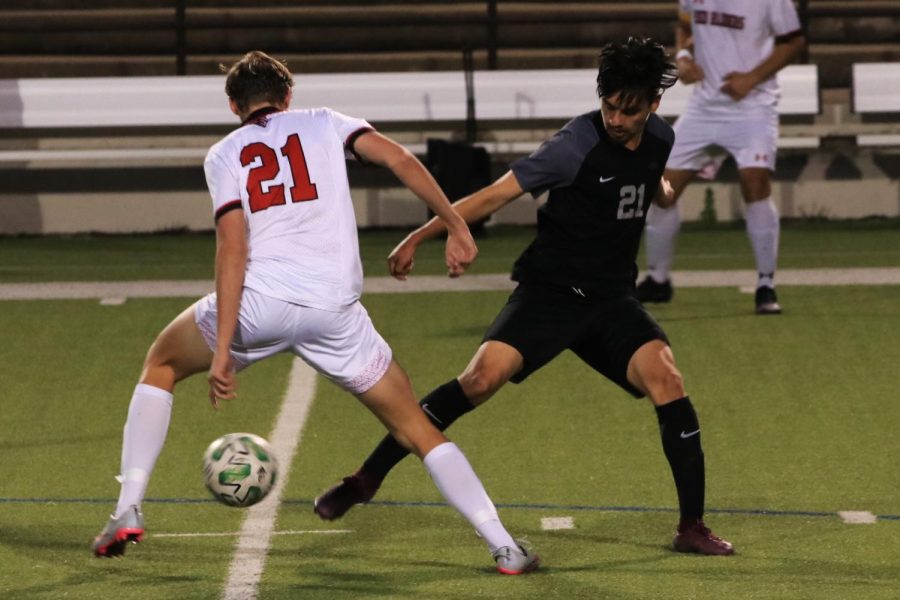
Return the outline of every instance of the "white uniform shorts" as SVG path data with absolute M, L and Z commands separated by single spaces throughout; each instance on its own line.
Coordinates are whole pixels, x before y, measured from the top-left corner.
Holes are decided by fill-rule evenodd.
M 242 296 L 237 330 L 230 350 L 237 370 L 277 353 L 288 351 L 301 358 L 319 372 L 353 394 L 358 395 L 368 390 L 384 376 L 393 357 L 390 347 L 376 330 L 366 310 L 358 301 L 337 313 L 290 303 L 244 288 Z M 195 320 L 207 344 L 214 350 L 216 346 L 217 315 L 216 294 L 212 293 L 195 303 Z
M 778 116 L 776 110 L 737 115 L 711 115 L 700 109 L 690 105 L 674 124 L 675 140 L 666 168 L 700 171 L 702 177 L 712 178 L 725 159 L 725 153 L 733 156 L 739 169 L 750 168 L 767 168 L 774 171 L 778 136 Z

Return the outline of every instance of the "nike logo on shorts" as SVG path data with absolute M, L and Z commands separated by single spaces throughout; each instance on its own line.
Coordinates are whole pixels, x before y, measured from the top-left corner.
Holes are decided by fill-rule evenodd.
M 681 439 L 686 439 L 691 437 L 700 433 L 700 429 L 696 430 L 688 433 L 683 431 L 680 434 Z
M 599 179 L 600 184 L 601 183 L 605 183 L 613 180 L 614 178 L 615 180 L 615 176 L 609 177 L 602 177 L 602 175 Z

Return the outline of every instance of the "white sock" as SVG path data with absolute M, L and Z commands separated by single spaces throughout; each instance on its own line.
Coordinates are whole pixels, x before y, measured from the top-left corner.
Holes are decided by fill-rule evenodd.
M 145 384 L 137 384 L 130 403 L 127 420 L 124 428 L 120 480 L 122 485 L 115 513 L 116 517 L 133 505 L 140 506 L 143 499 L 152 470 L 165 442 L 172 409 L 173 395 L 165 390 Z
M 448 502 L 469 521 L 487 543 L 491 551 L 504 546 L 516 546 L 515 542 L 500 521 L 495 507 L 468 461 L 458 447 L 453 442 L 446 442 L 434 448 L 424 457 L 423 462 L 440 492 Z
M 675 248 L 675 244 L 680 228 L 680 218 L 677 205 L 667 208 L 662 208 L 655 204 L 651 204 L 646 221 L 646 247 L 648 274 L 656 283 L 663 283 L 669 279 Z
M 780 226 L 778 213 L 773 199 L 770 197 L 763 200 L 747 203 L 745 211 L 746 227 L 753 249 L 756 261 L 758 280 L 757 287 L 774 287 L 774 276 L 777 263 Z

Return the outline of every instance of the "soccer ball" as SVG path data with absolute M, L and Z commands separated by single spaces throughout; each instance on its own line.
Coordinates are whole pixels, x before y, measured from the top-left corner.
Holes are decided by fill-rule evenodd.
M 248 507 L 262 500 L 271 490 L 276 482 L 278 466 L 277 461 L 268 442 L 259 436 L 249 433 L 230 433 L 219 438 L 210 444 L 204 455 L 203 468 L 205 484 L 215 498 L 226 505 L 238 507 Z

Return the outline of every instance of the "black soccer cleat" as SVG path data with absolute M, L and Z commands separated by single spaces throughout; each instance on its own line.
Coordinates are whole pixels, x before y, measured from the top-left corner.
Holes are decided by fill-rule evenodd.
M 777 296 L 774 288 L 766 286 L 761 286 L 756 289 L 755 298 L 755 312 L 759 315 L 776 315 L 782 313 L 782 309 L 778 302 Z
M 673 287 L 670 279 L 660 284 L 647 275 L 643 281 L 636 286 L 635 293 L 636 298 L 642 303 L 666 303 L 671 301 L 674 293 Z

